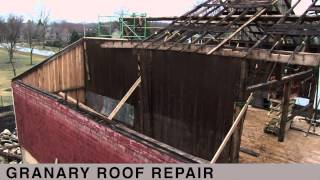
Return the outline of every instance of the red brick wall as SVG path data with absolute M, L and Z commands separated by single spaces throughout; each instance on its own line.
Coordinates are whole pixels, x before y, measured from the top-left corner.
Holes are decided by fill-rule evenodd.
M 89 119 L 80 113 L 62 105 L 53 98 L 44 95 L 28 87 L 23 86 L 18 83 L 12 83 L 13 90 L 18 134 L 21 145 L 27 150 L 41 163 L 53 163 L 56 157 L 60 163 L 160 163 L 164 162 L 169 163 L 174 163 L 179 161 L 168 154 L 164 153 L 131 139 L 124 135 L 113 130 L 109 127 L 98 123 Z

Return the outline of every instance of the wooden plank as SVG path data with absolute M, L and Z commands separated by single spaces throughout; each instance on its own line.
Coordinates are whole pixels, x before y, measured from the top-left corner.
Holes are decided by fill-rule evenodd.
M 75 91 L 83 90 L 86 88 L 83 86 L 78 86 L 80 87 L 69 88 L 65 89 L 52 92 L 53 93 L 57 93 L 61 92 L 66 93 L 67 91 L 67 93 Z
M 293 35 L 298 36 L 302 35 L 315 36 L 319 36 L 320 34 L 319 25 L 307 24 L 302 24 L 298 25 L 294 24 L 276 24 L 276 25 L 266 28 L 266 32 L 269 34 L 282 35 Z
M 89 80 L 91 79 L 90 74 L 89 63 L 87 51 L 87 46 L 86 42 L 84 42 L 83 46 L 83 50 L 84 58 L 83 56 L 85 64 L 85 68 L 86 80 L 90 81 Z
M 251 92 L 262 89 L 271 87 L 272 86 L 280 85 L 285 83 L 289 81 L 302 79 L 307 78 L 313 75 L 313 69 L 309 69 L 309 70 L 297 73 L 283 77 L 281 80 L 273 80 L 266 82 L 254 85 L 247 87 L 247 91 Z
M 65 57 L 65 61 L 64 59 L 65 63 L 65 81 L 66 79 L 65 84 L 65 88 L 71 87 L 70 86 L 70 60 L 69 62 L 70 51 L 64 55 Z
M 66 88 L 66 76 L 65 78 L 66 74 L 66 65 L 65 65 L 66 63 L 65 58 L 64 56 L 60 56 L 61 58 L 61 88 L 64 89 Z
M 290 58 L 290 51 L 273 51 L 271 54 L 270 51 L 266 49 L 255 49 L 245 58 L 248 59 L 266 61 L 272 62 L 287 63 Z M 320 62 L 320 53 L 310 53 L 300 52 L 295 55 L 295 58 L 289 63 L 292 64 L 307 66 L 315 66 L 313 67 L 319 66 Z M 142 43 L 139 47 L 137 42 L 123 42 L 111 41 L 107 41 L 100 46 L 103 48 L 126 48 L 126 49 L 135 47 L 143 49 L 154 49 L 152 46 L 148 47 L 148 43 Z M 243 58 L 248 54 L 242 48 L 234 49 L 222 48 L 210 55 L 216 55 L 232 57 L 236 57 Z M 179 43 L 174 46 L 169 50 L 181 52 L 181 50 L 188 52 L 193 52 L 200 47 L 196 45 L 183 44 Z M 212 48 L 209 44 L 208 46 L 204 47 L 202 51 L 198 51 L 197 53 L 204 54 Z M 166 46 L 160 46 L 158 50 L 167 50 L 169 46 L 173 44 L 167 43 L 166 42 Z
M 57 89 L 57 72 L 56 65 L 57 61 L 53 61 L 52 63 L 53 73 L 53 75 L 52 73 L 54 83 L 53 87 L 53 91 L 56 91 Z
M 236 30 L 221 42 L 215 47 L 207 53 L 209 55 L 213 53 L 223 46 L 226 43 L 230 40 L 236 35 L 243 29 L 252 22 L 264 13 L 267 9 L 268 8 L 264 8 L 262 9 L 255 15 L 251 18 L 245 23 L 242 25 Z M 271 3 L 273 4 L 278 0 L 274 1 Z
M 244 148 L 245 147 L 240 147 L 240 151 L 247 154 L 255 157 L 259 157 L 259 153 L 256 152 L 250 149 Z
M 239 114 L 233 124 L 226 136 L 221 144 L 219 148 L 212 159 L 210 163 L 213 164 L 217 161 L 220 155 L 227 144 L 230 138 L 234 132 L 237 128 L 242 118 L 246 112 L 248 108 L 249 105 L 253 99 L 253 93 L 251 93 L 244 106 L 241 110 Z
M 85 85 L 86 71 L 85 63 L 84 52 L 84 48 L 85 47 L 81 46 L 81 51 L 79 55 L 81 58 L 81 69 L 82 75 L 80 76 L 84 78 L 79 78 L 81 79 L 80 84 L 81 84 Z
M 141 82 L 141 75 L 129 90 L 126 94 L 121 100 L 118 104 L 110 114 L 108 117 L 109 120 L 112 120 L 114 117 L 119 111 L 124 104 L 132 94 L 139 85 Z
M 64 79 L 64 89 L 67 88 L 69 88 L 70 84 L 69 86 L 70 79 L 69 70 L 69 59 L 70 51 L 65 54 L 63 55 L 62 56 L 64 64 L 63 67 L 64 65 L 64 73 L 63 71 Z
M 81 103 L 85 103 L 85 95 L 86 97 L 85 90 L 83 89 L 78 91 L 79 95 L 79 100 Z
M 256 21 L 266 21 L 264 22 L 273 21 L 277 21 L 285 16 L 286 15 L 274 14 L 265 14 L 267 15 L 262 15 L 256 19 L 258 20 Z M 208 21 L 218 20 L 222 19 L 226 17 L 226 15 L 220 15 L 219 17 L 213 18 L 212 16 L 204 17 L 204 18 L 197 16 L 191 16 L 191 20 L 190 20 L 192 23 L 198 20 L 199 22 L 197 23 L 205 23 Z M 178 17 L 174 16 L 170 16 L 172 17 L 147 17 L 146 20 L 149 21 L 173 21 L 178 19 Z M 320 20 L 320 16 L 318 15 L 314 15 L 316 16 L 307 16 L 305 17 L 305 21 L 318 21 Z M 287 16 L 287 21 L 291 21 L 294 22 L 299 19 L 299 16 L 290 14 L 290 15 Z M 232 21 L 238 17 L 240 15 L 232 15 L 228 20 Z M 245 20 L 247 20 L 253 17 L 253 15 L 246 15 L 242 18 Z M 132 17 L 125 17 L 124 19 L 125 21 L 135 19 Z M 204 19 L 199 21 L 200 17 L 202 19 Z
M 54 91 L 55 81 L 54 68 L 54 64 L 55 63 L 51 62 L 48 68 L 49 70 L 49 75 L 48 73 L 50 81 L 50 85 L 49 92 L 50 92 Z
M 237 101 L 235 104 L 234 121 L 236 118 L 241 110 L 243 102 L 245 102 L 246 98 L 246 89 L 247 83 L 246 85 L 248 73 L 248 61 L 242 61 L 241 64 L 241 70 L 239 86 L 239 93 Z M 243 126 L 244 121 L 246 114 L 244 114 L 237 128 L 233 134 L 231 142 L 231 149 L 230 162 L 233 163 L 238 163 L 239 161 L 239 155 Z M 240 105 L 239 103 L 240 101 Z
M 57 56 L 41 66 L 40 66 L 35 70 L 30 73 L 26 74 L 22 79 L 23 82 L 30 85 L 49 92 L 57 92 L 72 88 L 84 86 L 85 82 L 83 78 L 84 77 L 83 58 L 80 54 L 82 49 L 82 45 L 80 46 L 75 46 L 61 54 Z
M 48 91 L 50 91 L 50 84 L 51 84 L 50 80 L 50 76 L 49 75 L 50 71 L 49 67 L 50 63 L 46 65 L 44 69 L 45 74 L 44 79 L 44 89 Z
M 282 106 L 282 110 L 280 124 L 280 128 L 278 137 L 278 141 L 280 142 L 284 142 L 286 127 L 288 119 L 288 114 L 289 100 L 289 96 L 290 92 L 291 82 L 286 82 L 284 85 L 283 93 Z

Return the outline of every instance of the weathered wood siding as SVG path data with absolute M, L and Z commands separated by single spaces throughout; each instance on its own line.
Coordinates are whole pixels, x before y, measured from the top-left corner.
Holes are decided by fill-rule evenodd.
M 105 96 L 118 100 L 121 100 L 122 98 L 132 85 L 136 81 L 138 77 L 137 72 L 138 67 L 137 60 L 137 56 L 133 53 L 132 49 L 109 49 L 100 47 L 101 42 L 91 40 L 86 42 L 87 46 L 87 50 L 89 71 L 90 80 L 87 80 L 87 90 Z M 127 102 L 134 105 L 134 99 L 130 98 Z
M 142 128 L 144 133 L 158 140 L 191 154 L 205 159 L 210 160 L 219 147 L 233 123 L 234 104 L 237 100 L 239 92 L 240 70 L 240 61 L 236 58 L 217 56 L 210 56 L 193 53 L 182 53 L 170 51 L 156 51 L 154 50 L 141 54 L 142 70 L 143 118 Z M 231 152 L 229 144 L 219 158 L 219 162 L 229 162 Z
M 87 41 L 88 48 L 89 72 L 91 78 L 86 82 L 87 90 L 97 94 L 117 100 L 120 100 L 134 83 L 138 77 L 138 61 L 140 61 L 142 80 L 141 85 L 129 99 L 126 103 L 134 106 L 134 117 L 133 129 L 157 140 L 196 156 L 205 159 L 210 160 L 218 148 L 231 126 L 233 121 L 234 104 L 237 100 L 239 92 L 240 70 L 240 62 L 237 58 L 218 56 L 210 56 L 194 53 L 140 49 L 101 48 L 99 41 Z M 88 102 L 91 101 L 93 105 L 100 104 L 99 109 L 105 109 L 113 104 L 109 102 L 100 102 L 96 98 L 92 100 L 87 98 Z M 231 152 L 229 144 L 220 158 L 219 162 L 229 162 Z
M 126 93 L 137 79 L 138 75 L 137 73 L 138 69 L 137 56 L 132 49 L 102 48 L 100 46 L 103 41 L 87 40 L 86 42 L 87 50 L 88 64 L 89 70 L 87 75 L 91 77 L 86 81 L 86 93 L 87 105 L 91 107 L 98 112 L 107 115 L 109 115 Z M 139 99 L 138 94 L 138 88 L 126 102 L 124 106 L 120 110 L 115 118 L 120 121 L 124 122 L 128 125 L 133 125 L 133 119 L 138 119 L 139 109 L 138 103 Z
M 84 90 L 85 84 L 85 71 L 84 56 L 83 47 L 82 43 L 78 43 L 75 47 L 71 47 L 55 57 L 42 64 L 34 70 L 27 74 L 21 78 L 22 82 L 45 91 L 50 92 L 67 92 L 70 97 L 76 98 L 78 97 L 81 102 L 85 101 L 85 94 Z

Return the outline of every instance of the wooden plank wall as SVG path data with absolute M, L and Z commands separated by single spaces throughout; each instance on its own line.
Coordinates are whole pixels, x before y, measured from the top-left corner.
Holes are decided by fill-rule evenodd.
M 142 73 L 142 84 L 141 88 L 143 117 L 141 127 L 142 133 L 155 139 L 188 153 L 207 160 L 210 160 L 221 144 L 232 125 L 233 121 L 234 103 L 237 102 L 239 92 L 240 70 L 240 62 L 237 58 L 218 56 L 209 56 L 195 53 L 191 53 L 168 51 L 140 51 L 140 56 Z M 225 163 L 229 162 L 234 149 L 230 149 L 230 141 L 220 157 L 217 163 Z
M 22 78 L 22 81 L 27 84 L 48 92 L 56 93 L 59 92 L 67 92 L 69 97 L 70 96 L 76 99 L 78 97 L 80 102 L 85 102 L 85 82 L 84 77 L 85 79 L 84 55 L 82 43 L 80 43 L 76 46 L 70 48 L 72 49 L 67 50 L 53 59 L 43 64 L 35 70 Z
M 139 59 L 142 78 L 141 88 L 138 88 L 126 103 L 134 106 L 134 124 L 131 128 L 141 133 L 185 152 L 204 159 L 211 160 L 231 126 L 233 121 L 234 104 L 237 100 L 239 92 L 241 61 L 237 58 L 218 56 L 208 56 L 203 54 L 169 51 L 148 50 L 148 49 L 137 51 L 133 49 L 109 48 L 101 48 L 101 42 L 97 41 L 86 41 L 89 63 L 90 80 L 86 82 L 88 94 L 90 92 L 116 100 L 120 100 L 137 79 L 138 75 L 137 69 Z M 88 105 L 97 109 L 104 109 L 113 104 L 87 96 Z M 229 143 L 218 162 L 228 163 L 234 149 L 230 149 Z

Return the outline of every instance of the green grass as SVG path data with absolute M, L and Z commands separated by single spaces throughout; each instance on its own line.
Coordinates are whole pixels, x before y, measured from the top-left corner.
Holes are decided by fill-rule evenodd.
M 11 64 L 9 63 L 8 52 L 4 49 L 0 49 L 0 96 L 2 96 L 2 100 L 0 97 L 0 106 L 4 105 L 8 105 L 12 104 L 11 99 L 11 79 L 14 77 Z M 39 63 L 45 59 L 45 57 L 33 55 L 33 65 L 30 65 L 30 58 L 29 54 L 21 53 L 16 53 L 14 54 L 14 58 L 17 75 L 22 73 Z

